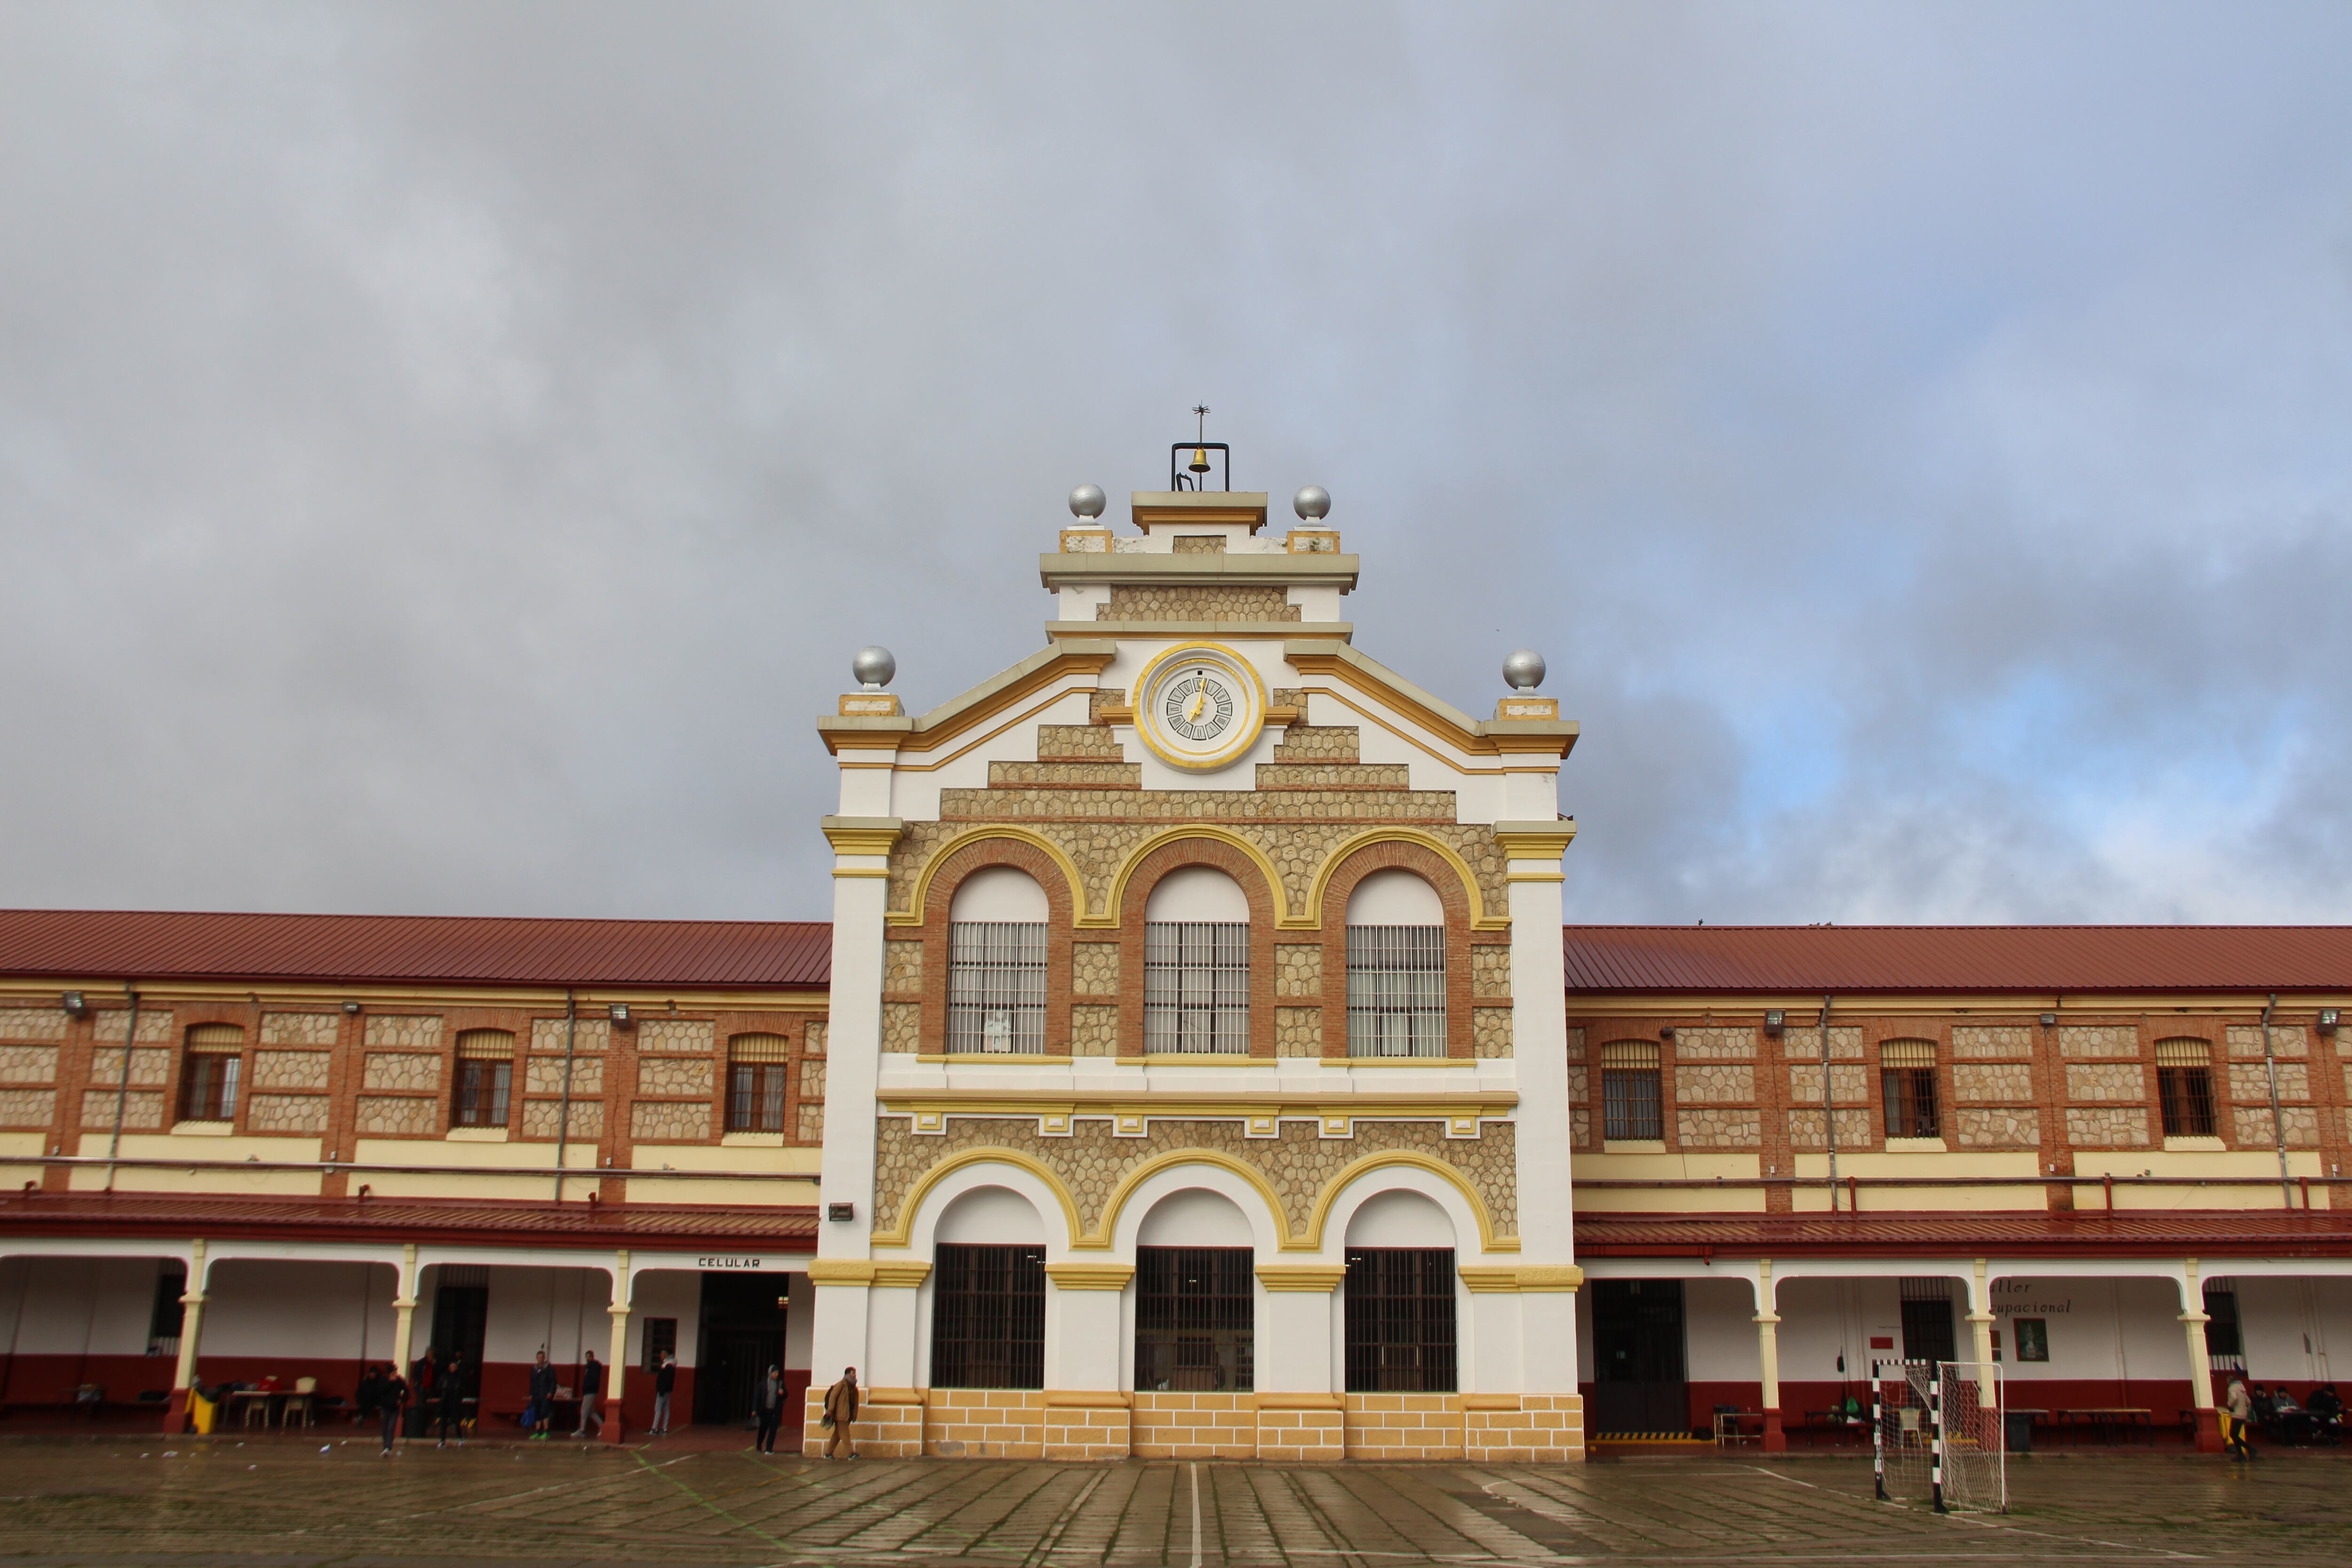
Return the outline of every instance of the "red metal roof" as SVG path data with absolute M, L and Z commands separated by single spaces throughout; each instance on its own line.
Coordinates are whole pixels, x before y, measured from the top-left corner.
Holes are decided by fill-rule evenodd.
M 611 986 L 822 987 L 829 979 L 830 923 L 34 910 L 0 910 L 0 974 L 83 979 L 458 983 Z
M 815 1210 L 808 1205 L 744 1207 L 466 1200 L 282 1198 L 161 1194 L 0 1193 L 0 1234 L 415 1242 L 656 1247 L 668 1243 L 684 1247 L 735 1247 L 798 1251 L 814 1247 L 817 1227 Z
M 1572 1224 L 1579 1258 L 1811 1256 L 2020 1256 L 2293 1257 L 2352 1255 L 2352 1213 L 2325 1210 L 2287 1212 L 2215 1210 L 2067 1214 L 2039 1211 L 1875 1215 L 1576 1214 Z
M 2352 991 L 2352 926 L 1930 926 L 1676 927 L 1568 926 L 1563 936 L 1569 992 L 1748 992 L 1811 994 L 1827 992 L 1942 992 Z

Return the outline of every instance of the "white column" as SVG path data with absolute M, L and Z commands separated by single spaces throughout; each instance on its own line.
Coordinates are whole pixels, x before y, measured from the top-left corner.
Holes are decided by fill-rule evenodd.
M 627 1352 L 627 1337 L 633 1291 L 629 1251 L 620 1248 L 615 1254 L 612 1302 L 607 1308 L 610 1326 L 604 1432 L 616 1441 L 624 1434 L 620 1419 Z
M 1974 1359 L 1979 1365 L 1979 1378 L 1980 1408 L 1990 1410 L 1997 1400 L 1996 1380 L 1992 1370 L 1993 1353 L 1991 1332 L 1996 1319 L 1990 1307 L 1987 1260 L 1974 1259 L 1969 1284 L 1971 1310 L 1967 1317 L 1972 1330 Z
M 406 1376 L 411 1350 L 414 1311 L 417 1305 L 416 1289 L 418 1279 L 417 1247 L 414 1244 L 404 1246 L 399 1290 L 394 1303 L 396 1314 L 393 1351 L 394 1370 L 398 1375 Z
M 836 816 L 824 819 L 824 828 L 835 851 L 832 963 L 827 1025 L 826 1114 L 821 1179 L 817 1263 L 809 1272 L 815 1300 L 812 1344 L 812 1386 L 822 1388 L 839 1377 L 845 1366 L 867 1363 L 867 1289 L 871 1273 L 824 1268 L 827 1263 L 865 1262 L 870 1258 L 884 938 L 888 852 L 903 826 L 896 818 Z M 863 773 L 845 773 L 844 794 L 868 787 Z M 833 1205 L 850 1205 L 850 1218 L 832 1219 Z
M 199 1238 L 193 1240 L 191 1263 L 185 1289 L 179 1300 L 184 1308 L 178 1354 L 173 1387 L 176 1394 L 194 1388 L 203 1322 L 207 1271 L 205 1241 Z
M 1046 1272 L 1054 1289 L 1048 1312 L 1054 1353 L 1048 1360 L 1047 1388 L 1093 1392 L 1116 1392 L 1122 1386 L 1128 1341 L 1121 1330 L 1125 1289 L 1134 1272 L 1133 1265 L 1122 1263 L 1066 1263 L 1047 1265 Z
M 1517 1262 L 1536 1267 L 1573 1265 L 1570 1143 L 1565 1133 L 1570 1123 L 1566 1030 L 1561 856 L 1575 834 L 1574 824 L 1559 821 L 1496 823 L 1496 837 L 1504 852 L 1512 931 L 1511 971 L 1514 1068 L 1519 1100 L 1517 1110 L 1516 1202 L 1522 1248 Z M 1525 1392 L 1571 1393 L 1578 1387 L 1574 1291 L 1564 1289 L 1523 1292 L 1518 1304 Z
M 2185 1258 L 2182 1286 L 2184 1310 L 2179 1317 L 2186 1331 L 2194 1409 L 2204 1410 L 2215 1409 L 2209 1344 L 2206 1331 L 2210 1317 L 2202 1310 L 2203 1298 L 2197 1258 Z
M 1344 1264 L 1257 1264 L 1259 1328 L 1255 1356 L 1255 1387 L 1263 1392 L 1328 1394 L 1340 1392 L 1332 1380 L 1335 1363 L 1333 1293 L 1345 1279 Z

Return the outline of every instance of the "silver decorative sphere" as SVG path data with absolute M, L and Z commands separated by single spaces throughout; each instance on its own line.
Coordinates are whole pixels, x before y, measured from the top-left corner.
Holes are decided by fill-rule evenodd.
M 1546 676 L 1547 668 L 1544 658 L 1533 649 L 1521 649 L 1509 654 L 1503 663 L 1502 669 L 1506 681 L 1513 690 L 1531 691 L 1539 687 Z
M 1323 487 L 1309 485 L 1299 489 L 1295 495 L 1293 504 L 1295 512 L 1303 521 L 1319 521 L 1328 516 L 1330 503 L 1328 493 Z
M 1068 508 L 1075 517 L 1088 520 L 1099 518 L 1105 510 L 1107 500 L 1104 490 L 1097 485 L 1087 483 L 1076 488 L 1069 493 Z
M 884 689 L 894 678 L 897 667 L 895 658 L 887 648 L 878 646 L 869 646 L 861 649 L 854 656 L 852 664 L 853 673 L 864 690 L 877 691 Z

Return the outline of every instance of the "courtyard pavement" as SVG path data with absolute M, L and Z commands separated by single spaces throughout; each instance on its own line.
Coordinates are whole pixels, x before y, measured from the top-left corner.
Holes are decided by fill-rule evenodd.
M 1073 1465 L 1026 1462 L 762 1459 L 739 1448 L 486 1444 L 446 1450 L 413 1444 L 385 1461 L 373 1440 L 335 1436 L 269 1439 L 34 1438 L 0 1441 L 0 1568 L 53 1564 L 411 1565 L 415 1564 L 892 1563 L 960 1562 L 1011 1568 L 1298 1564 L 1305 1568 L 1404 1568 L 1422 1563 L 1716 1563 L 2087 1562 L 2325 1563 L 2352 1559 L 2352 1469 L 2332 1456 L 2272 1453 L 2249 1468 L 2191 1455 L 2048 1456 L 2012 1461 L 2008 1515 L 1937 1517 L 1923 1506 L 1873 1502 L 1866 1457 L 1630 1458 L 1560 1468 L 1433 1464 L 1303 1467 L 1220 1462 Z

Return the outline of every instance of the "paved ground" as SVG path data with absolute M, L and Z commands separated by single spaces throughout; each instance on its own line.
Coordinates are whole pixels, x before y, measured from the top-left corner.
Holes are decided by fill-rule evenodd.
M 2352 1552 L 2352 1469 L 2333 1457 L 2274 1454 L 2247 1470 L 2189 1456 L 2049 1457 L 2014 1461 L 2008 1516 L 1937 1518 L 1924 1508 L 1872 1502 L 1866 1458 L 1629 1459 L 1568 1468 L 1448 1465 L 1306 1467 L 1143 1462 L 1102 1467 L 978 1461 L 764 1461 L 740 1451 L 475 1445 L 461 1451 L 413 1447 L 385 1462 L 368 1440 L 158 1441 L 98 1439 L 0 1442 L 0 1568 L 38 1564 L 400 1564 L 863 1563 L 964 1559 L 987 1567 L 1297 1564 L 1304 1568 L 1393 1568 L 1418 1563 L 1852 1563 L 1856 1558 L 1988 1563 L 2001 1560 L 2342 1562 Z

